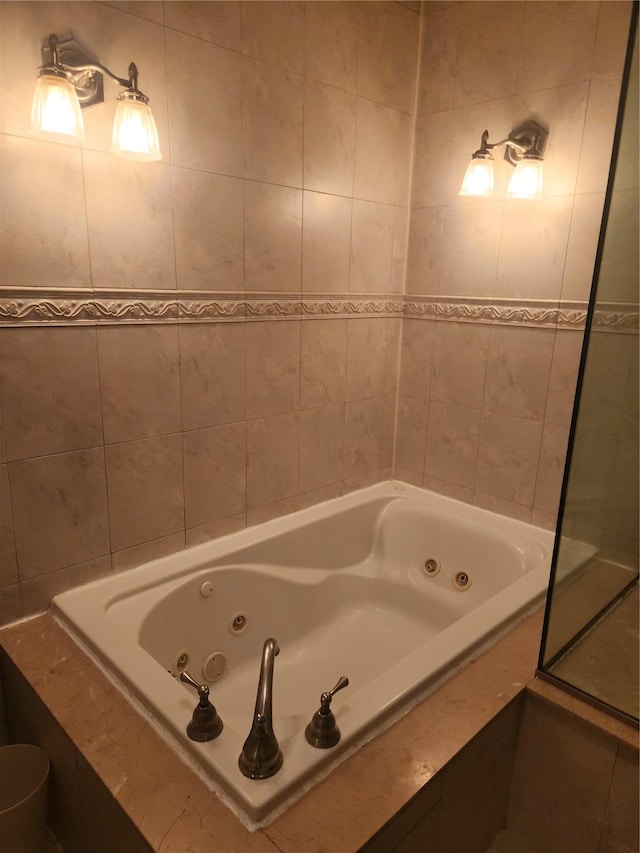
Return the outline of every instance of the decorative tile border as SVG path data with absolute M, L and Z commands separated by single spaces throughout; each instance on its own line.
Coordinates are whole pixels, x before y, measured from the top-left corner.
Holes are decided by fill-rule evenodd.
M 462 298 L 422 295 L 344 293 L 248 293 L 240 292 L 64 289 L 58 288 L 6 288 L 0 288 L 0 327 L 100 325 L 105 324 L 187 323 L 369 317 L 403 317 L 418 319 L 545 328 L 584 329 L 588 305 L 584 302 L 511 299 Z M 594 317 L 594 325 L 597 329 L 638 334 L 638 305 L 609 303 L 600 305 Z

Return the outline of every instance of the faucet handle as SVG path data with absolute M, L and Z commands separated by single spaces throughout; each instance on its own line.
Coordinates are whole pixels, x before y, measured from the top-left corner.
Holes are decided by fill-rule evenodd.
M 321 704 L 320 714 L 321 713 L 327 714 L 329 711 L 331 700 L 334 694 L 345 687 L 349 685 L 349 679 L 345 676 L 341 676 L 332 690 L 322 693 L 320 700 Z
M 204 742 L 212 740 L 219 736 L 223 729 L 223 723 L 214 706 L 209 700 L 209 687 L 205 684 L 200 684 L 185 670 L 180 673 L 180 680 L 198 690 L 199 701 L 193 713 L 191 722 L 187 725 L 187 734 L 193 741 Z
M 331 701 L 334 694 L 349 685 L 349 679 L 345 676 L 341 676 L 332 690 L 322 693 L 320 699 L 320 707 L 315 713 L 305 730 L 305 737 L 310 746 L 323 749 L 333 747 L 339 742 L 341 735 L 333 713 L 330 708 Z

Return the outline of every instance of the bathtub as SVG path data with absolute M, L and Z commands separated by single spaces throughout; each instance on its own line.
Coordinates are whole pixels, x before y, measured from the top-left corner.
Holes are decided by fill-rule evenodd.
M 100 663 L 134 703 L 251 829 L 265 825 L 348 755 L 403 714 L 464 663 L 538 605 L 547 587 L 553 540 L 552 533 L 398 482 L 386 482 L 178 553 L 56 596 L 53 611 L 63 626 Z M 273 636 L 281 647 L 274 666 L 273 724 L 284 758 L 283 768 L 270 779 L 250 780 L 239 771 L 238 759 L 252 722 L 263 642 Z M 177 679 L 184 667 L 200 683 L 206 683 L 224 726 L 221 736 L 207 743 L 192 742 L 185 733 L 198 697 L 195 690 Z M 306 742 L 303 731 L 319 707 L 321 694 L 331 689 L 343 674 L 351 683 L 334 696 L 332 706 L 342 738 L 336 747 L 317 750 Z

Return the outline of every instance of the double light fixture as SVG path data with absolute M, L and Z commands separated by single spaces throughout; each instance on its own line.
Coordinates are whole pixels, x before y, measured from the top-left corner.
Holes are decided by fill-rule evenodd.
M 161 160 L 157 129 L 149 104 L 149 98 L 138 89 L 138 71 L 134 62 L 129 65 L 128 78 L 120 78 L 104 66 L 90 59 L 78 43 L 71 40 L 60 43 L 53 33 L 42 50 L 44 64 L 40 67 L 31 111 L 31 133 L 49 138 L 81 141 L 84 137 L 84 125 L 81 109 L 104 101 L 103 79 L 105 75 L 125 89 L 118 95 L 113 127 L 111 152 L 119 156 L 138 161 Z
M 505 145 L 504 159 L 515 167 L 506 192 L 507 198 L 526 199 L 541 199 L 543 178 L 543 157 L 549 132 L 534 121 L 529 121 L 511 132 L 508 138 L 495 143 L 489 143 L 489 133 L 485 129 L 481 139 L 481 147 L 473 154 L 465 175 L 459 194 L 463 196 L 488 197 L 493 193 L 494 183 L 494 159 L 490 151 L 499 146 Z

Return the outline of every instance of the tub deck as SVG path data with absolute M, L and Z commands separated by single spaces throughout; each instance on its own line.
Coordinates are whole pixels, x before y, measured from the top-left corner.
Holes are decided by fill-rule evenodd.
M 524 620 L 472 663 L 452 677 L 385 732 L 359 750 L 269 826 L 251 833 L 134 709 L 48 613 L 0 629 L 0 644 L 45 704 L 81 755 L 91 766 L 153 850 L 165 853 L 210 853 L 211 849 L 241 853 L 293 853 L 321 851 L 355 853 L 526 686 L 535 673 L 542 622 L 542 610 Z

